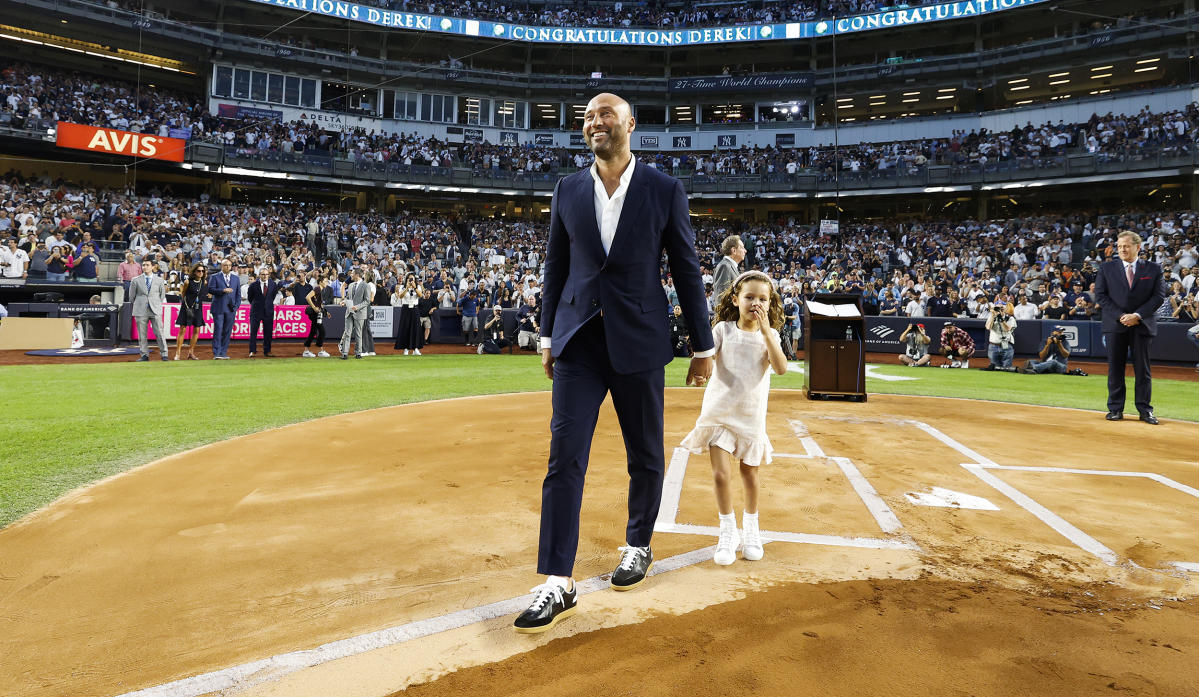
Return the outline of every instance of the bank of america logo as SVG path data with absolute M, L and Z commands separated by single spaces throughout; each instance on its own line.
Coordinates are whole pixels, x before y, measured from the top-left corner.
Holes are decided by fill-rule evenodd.
M 884 339 L 895 333 L 895 330 L 885 325 L 878 325 L 870 330 L 870 333 L 880 339 Z

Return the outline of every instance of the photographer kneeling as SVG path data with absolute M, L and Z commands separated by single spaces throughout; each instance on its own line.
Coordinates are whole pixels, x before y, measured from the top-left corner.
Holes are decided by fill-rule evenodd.
M 982 370 L 1001 370 L 1009 372 L 1016 371 L 1013 365 L 1014 349 L 1014 331 L 1017 325 L 1016 319 L 1008 313 L 1008 307 L 1001 303 L 995 303 L 985 325 L 989 333 L 988 357 L 991 364 Z
M 1039 353 L 1039 360 L 1030 360 L 1020 372 L 1028 374 L 1039 374 L 1048 373 L 1065 374 L 1069 371 L 1067 365 L 1070 352 L 1064 332 L 1065 327 L 1057 326 L 1046 340 L 1045 344 Z
M 932 339 L 926 334 L 924 324 L 915 324 L 909 323 L 899 338 L 899 342 L 905 345 L 905 353 L 899 356 L 899 360 L 905 365 L 912 367 L 926 366 L 930 364 L 929 345 Z
M 477 354 L 500 354 L 502 349 L 510 345 L 504 331 L 504 322 L 501 305 L 494 305 L 493 314 L 486 320 L 483 330 L 484 340 L 480 342 L 477 350 Z

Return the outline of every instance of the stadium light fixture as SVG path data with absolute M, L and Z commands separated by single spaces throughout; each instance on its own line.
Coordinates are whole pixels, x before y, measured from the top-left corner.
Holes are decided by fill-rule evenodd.
M 1018 79 L 1008 80 L 1008 84 L 1017 84 L 1021 83 L 1028 82 L 1028 78 L 1020 78 Z
M 1048 75 L 1049 78 L 1055 78 L 1069 76 L 1070 72 L 1066 70 L 1065 72 L 1061 72 Z
M 1134 73 L 1138 73 L 1158 70 L 1160 66 L 1151 66 L 1149 67 L 1134 69 Z
M 192 72 L 169 66 L 125 57 L 75 48 L 55 43 L 42 41 L 17 35 L 5 33 L 0 33 L 0 38 L 8 39 L 41 46 L 81 53 L 103 59 L 134 64 L 183 74 L 194 75 Z M 103 48 L 95 44 L 90 44 L 82 42 L 77 42 L 85 45 Z
M 1090 79 L 1101 79 L 1113 77 L 1113 73 L 1102 73 L 1100 74 L 1092 75 Z
M 937 100 L 945 100 L 954 99 L 956 95 L 944 95 L 936 97 Z
M 1031 85 L 1022 85 L 1020 86 L 1013 87 L 1012 86 L 1011 91 L 1018 91 L 1023 90 L 1030 89 Z
M 912 96 L 919 95 L 921 91 L 913 91 L 911 92 L 907 92 L 903 93 L 903 96 Z
M 904 103 L 911 103 L 920 102 L 919 98 L 913 98 L 911 99 L 905 99 L 901 101 Z
M 1062 80 L 1050 81 L 1049 84 L 1050 86 L 1065 84 L 1069 83 L 1071 81 L 1068 79 L 1064 79 Z
M 839 103 L 848 102 L 852 102 L 854 98 L 852 97 L 849 97 L 845 98 L 841 98 L 837 99 L 838 104 Z
M 1029 99 L 1028 100 L 1024 100 L 1015 102 L 1016 105 L 1021 105 L 1028 104 L 1032 103 L 1033 100 Z
M 1135 62 L 1139 65 L 1158 62 L 1162 59 L 1158 58 L 1152 58 L 1148 59 L 1143 59 Z
M 868 97 L 871 99 L 885 99 L 887 95 L 877 95 L 873 96 Z
M 1114 65 L 1106 65 L 1104 66 L 1094 67 L 1090 69 L 1093 73 L 1094 72 L 1113 69 Z
M 868 104 L 872 107 L 877 106 L 884 106 L 887 104 L 884 102 L 872 102 Z
M 950 87 L 952 88 L 948 88 L 938 89 L 938 92 L 941 93 L 954 92 L 958 89 L 955 87 Z

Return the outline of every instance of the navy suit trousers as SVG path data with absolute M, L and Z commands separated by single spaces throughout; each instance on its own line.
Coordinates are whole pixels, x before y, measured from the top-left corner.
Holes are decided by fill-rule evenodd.
M 1150 350 L 1153 337 L 1131 330 L 1120 332 L 1109 332 L 1104 334 L 1108 356 L 1108 411 L 1123 411 L 1126 403 L 1126 371 L 1127 360 L 1130 354 L 1134 368 L 1134 404 L 1139 414 L 1144 414 L 1152 411 L 1151 400 L 1152 388 Z
M 212 341 L 214 356 L 228 356 L 228 351 L 235 318 L 235 313 L 231 311 L 214 311 L 212 312 L 213 324 L 213 336 Z
M 618 374 L 613 370 L 606 345 L 602 316 L 594 316 L 572 337 L 554 365 L 550 455 L 543 487 L 538 573 L 571 577 L 578 545 L 580 509 L 591 445 L 601 404 L 610 391 L 625 443 L 629 481 L 626 544 L 634 546 L 649 546 L 660 503 L 665 466 L 663 438 L 664 366 L 635 374 Z
M 252 353 L 256 351 L 258 333 L 261 326 L 263 338 L 264 352 L 270 354 L 273 336 L 273 306 L 268 310 L 261 310 L 256 307 L 251 307 L 250 318 L 250 346 L 249 351 Z

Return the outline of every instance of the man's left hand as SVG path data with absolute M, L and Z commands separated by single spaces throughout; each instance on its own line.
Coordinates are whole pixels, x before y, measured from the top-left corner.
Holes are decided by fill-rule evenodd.
M 1140 323 L 1140 317 L 1134 313 L 1128 313 L 1122 315 L 1119 320 L 1122 325 L 1132 327 Z
M 690 362 L 686 382 L 690 386 L 704 386 L 711 376 L 713 368 L 714 362 L 712 357 L 693 357 Z

